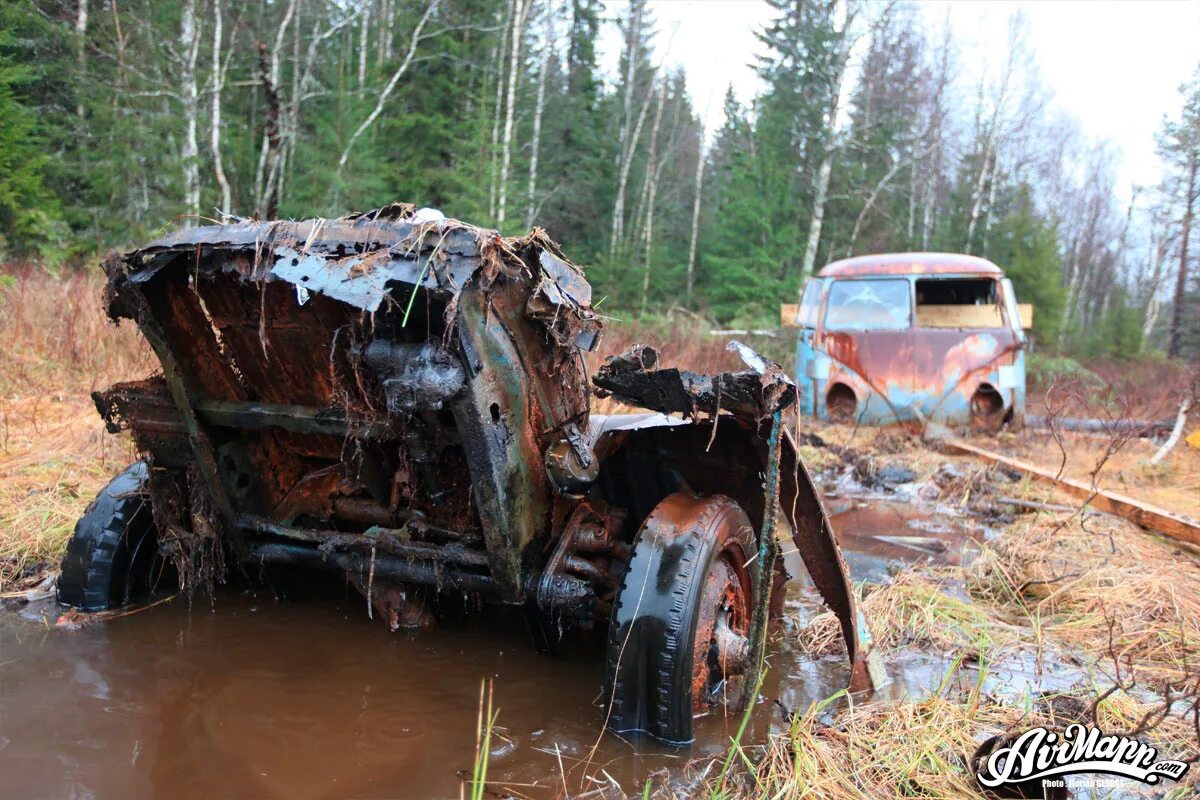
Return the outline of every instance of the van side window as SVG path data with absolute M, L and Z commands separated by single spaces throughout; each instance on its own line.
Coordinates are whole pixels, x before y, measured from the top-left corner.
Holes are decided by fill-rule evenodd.
M 918 326 L 926 328 L 999 328 L 1004 326 L 996 280 L 991 279 L 953 278 L 929 278 L 916 280 L 916 312 Z
M 797 317 L 797 326 L 804 328 L 814 328 L 816 325 L 821 297 L 822 280 L 814 278 L 806 283 Z
M 824 327 L 828 330 L 896 330 L 910 327 L 911 315 L 909 281 L 901 279 L 884 279 L 880 280 L 839 280 L 834 282 L 830 290 Z

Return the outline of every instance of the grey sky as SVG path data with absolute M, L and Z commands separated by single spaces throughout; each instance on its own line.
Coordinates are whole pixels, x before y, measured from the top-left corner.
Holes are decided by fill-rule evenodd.
M 1054 94 L 1054 105 L 1073 116 L 1089 139 L 1109 141 L 1119 154 L 1120 193 L 1127 196 L 1131 183 L 1149 185 L 1156 182 L 1160 172 L 1153 141 L 1164 114 L 1178 113 L 1178 85 L 1189 77 L 1200 62 L 1200 3 L 1195 0 L 989 0 L 935 0 L 919 4 L 929 24 L 939 26 L 947 17 L 954 28 L 961 62 L 975 61 L 996 69 L 1001 63 L 1006 48 L 1008 20 L 1017 9 L 1023 10 L 1029 24 L 1029 43 L 1045 86 Z M 721 121 L 721 103 L 726 86 L 732 84 L 742 100 L 751 99 L 757 86 L 751 65 L 760 46 L 754 34 L 771 16 L 771 10 L 762 0 L 652 0 L 651 5 L 658 23 L 657 58 L 685 68 L 695 105 L 712 131 Z M 611 34 L 600 44 L 606 66 L 615 66 L 619 42 Z M 609 0 L 609 12 L 623 10 L 623 0 Z

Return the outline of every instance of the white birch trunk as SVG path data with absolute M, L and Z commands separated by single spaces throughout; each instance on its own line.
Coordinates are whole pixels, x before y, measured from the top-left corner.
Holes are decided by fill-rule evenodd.
M 833 155 L 834 151 L 832 147 L 826 151 L 819 168 L 815 189 L 813 207 L 802 263 L 800 287 L 813 271 L 819 246 L 828 191 L 831 175 Z
M 638 37 L 643 7 L 639 2 L 631 6 L 625 44 L 627 61 L 622 102 L 622 117 L 618 135 L 618 146 L 616 160 L 618 182 L 610 229 L 609 262 L 614 261 L 624 239 L 625 198 L 629 171 L 634 151 L 653 92 L 649 90 L 634 124 L 634 96 L 638 74 L 637 67 L 640 56 L 640 43 Z
M 690 307 L 692 301 L 694 285 L 694 271 L 697 249 L 703 178 L 705 162 L 703 135 L 702 130 L 698 146 L 697 165 L 695 174 L 691 229 L 688 260 L 686 274 L 686 289 L 685 298 L 687 306 Z
M 404 58 L 381 91 L 374 109 L 355 130 L 349 139 L 338 161 L 337 170 L 339 177 L 348 160 L 354 145 L 358 139 L 378 118 L 400 79 L 406 73 L 412 62 L 419 44 L 424 39 L 422 35 L 425 27 L 438 4 L 440 0 L 432 0 L 415 27 L 410 40 L 409 46 Z
M 213 10 L 214 28 L 212 58 L 213 86 L 210 119 L 210 143 L 214 164 L 214 173 L 221 192 L 221 201 L 220 210 L 223 215 L 228 215 L 231 210 L 231 188 L 224 170 L 221 145 L 221 106 L 222 94 L 225 78 L 221 57 L 222 53 L 221 49 L 223 33 L 223 17 L 221 0 L 213 0 Z
M 994 209 L 998 179 L 998 158 L 993 155 L 992 167 L 990 175 L 987 199 L 984 215 L 983 232 L 980 253 L 986 257 L 990 232 L 994 217 Z
M 915 231 L 918 186 L 917 177 L 917 158 L 913 157 L 910 161 L 906 231 L 906 245 L 911 248 L 914 239 Z
M 975 233 L 983 208 L 985 183 L 990 163 L 997 158 L 996 149 L 1010 82 L 1013 72 L 1017 55 L 1017 44 L 1014 32 L 1010 34 L 1009 50 L 999 92 L 996 98 L 986 136 L 982 161 L 972 195 L 972 203 L 968 223 L 965 247 L 965 252 L 970 253 Z M 981 83 L 980 99 L 982 103 L 983 92 Z
M 195 0 L 185 0 L 182 11 L 180 42 L 183 58 L 181 73 L 181 93 L 184 124 L 184 134 L 180 154 L 182 163 L 185 212 L 188 216 L 187 225 L 194 225 L 199 212 L 198 135 L 198 90 L 196 73 L 199 42 L 195 9 Z
M 615 260 L 621 242 L 624 236 L 625 201 L 630 170 L 633 159 L 633 152 L 640 137 L 640 133 L 653 96 L 652 92 L 648 91 L 627 146 L 627 154 L 622 158 L 618 178 L 617 194 L 614 203 L 610 240 L 609 261 Z
M 545 100 L 546 81 L 550 56 L 554 43 L 554 3 L 550 2 L 544 13 L 546 14 L 542 56 L 540 60 L 533 127 L 529 170 L 526 227 L 531 228 L 534 223 L 541 131 Z
M 643 315 L 647 304 L 651 267 L 654 210 L 658 180 L 658 140 L 665 100 L 667 81 L 665 77 L 661 81 L 654 123 L 652 127 L 646 171 L 648 184 L 647 189 L 646 219 L 643 235 L 644 250 L 643 265 L 643 277 L 640 302 L 640 310 Z
M 368 2 L 362 15 L 360 34 L 360 42 L 358 56 L 358 68 L 357 75 L 358 89 L 360 94 L 365 91 L 368 48 L 369 40 L 370 6 Z
M 1068 283 L 1068 289 L 1061 328 L 1067 329 L 1072 321 L 1074 314 L 1080 287 L 1084 270 L 1083 265 L 1080 261 L 1081 236 L 1077 236 L 1073 246 L 1070 267 L 1070 279 Z
M 804 282 L 813 271 L 820 243 L 833 159 L 839 145 L 837 138 L 837 118 L 846 89 L 845 82 L 846 67 L 849 56 L 849 33 L 850 19 L 843 25 L 841 47 L 831 84 L 833 88 L 828 113 L 828 144 L 823 155 L 816 178 L 813 207 L 801 269 L 800 291 L 803 291 Z
M 505 32 L 501 35 L 494 71 L 496 76 L 496 89 L 493 110 L 493 119 L 491 133 L 491 145 L 489 153 L 490 168 L 489 173 L 489 217 L 495 220 L 498 195 L 498 152 L 505 84 L 503 66 L 507 52 L 508 30 L 515 13 L 516 4 L 522 0 L 507 0 L 505 7 L 504 23 L 501 29 Z
M 501 145 L 501 166 L 498 187 L 499 196 L 496 219 L 498 227 L 503 225 L 506 219 L 508 184 L 511 161 L 512 143 L 518 72 L 520 61 L 521 41 L 532 0 L 517 0 L 517 9 L 512 28 L 504 129 Z
M 623 107 L 622 124 L 618 134 L 618 168 L 624 156 L 626 144 L 633 121 L 633 98 L 637 73 L 636 67 L 640 53 L 639 42 L 636 34 L 640 29 L 640 23 L 642 8 L 640 4 L 632 8 L 627 35 L 627 59 L 624 95 L 622 99 Z
M 1142 342 L 1149 342 L 1160 311 L 1161 304 L 1158 296 L 1163 278 L 1163 267 L 1166 254 L 1166 235 L 1155 233 L 1151 249 L 1151 256 L 1153 262 L 1147 298 L 1142 331 Z
M 74 29 L 76 38 L 78 69 L 81 82 L 86 77 L 87 69 L 86 40 L 89 18 L 88 0 L 78 0 L 77 11 Z M 76 114 L 82 118 L 85 112 L 82 100 L 77 103 Z
M 278 100 L 280 65 L 280 57 L 286 33 L 296 13 L 298 0 L 290 0 L 270 51 L 264 79 L 268 85 L 264 88 L 269 94 L 274 91 L 276 105 L 268 110 L 268 115 L 275 114 L 274 123 L 269 120 L 264 126 L 263 139 L 256 171 L 255 188 L 255 214 L 260 218 L 266 216 L 274 204 L 272 200 L 278 167 L 280 130 L 283 123 L 279 113 Z M 272 143 L 272 135 L 276 141 Z
M 381 28 L 378 40 L 378 52 L 377 65 L 382 66 L 385 61 L 391 58 L 393 42 L 393 21 L 390 0 L 380 0 L 380 18 L 379 23 Z

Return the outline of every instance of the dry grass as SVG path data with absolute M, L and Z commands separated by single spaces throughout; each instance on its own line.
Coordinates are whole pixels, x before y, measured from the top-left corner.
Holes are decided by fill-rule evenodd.
M 888 651 L 906 645 L 976 660 L 985 652 L 994 659 L 1024 648 L 1077 654 L 1103 678 L 1131 679 L 1146 685 L 1196 693 L 1200 676 L 1200 558 L 1122 520 L 1102 515 L 1038 515 L 1033 522 L 1014 525 L 990 542 L 971 566 L 912 569 L 867 593 L 861 605 L 879 646 Z M 843 648 L 836 618 L 828 613 L 817 616 L 801 635 L 801 644 L 814 652 L 833 652 Z
M 930 798 L 981 797 L 966 767 L 966 758 L 986 735 L 1029 728 L 1058 713 L 1058 723 L 1093 720 L 1106 732 L 1132 731 L 1161 703 L 1150 698 L 1169 696 L 1178 704 L 1149 734 L 1170 758 L 1200 757 L 1200 740 L 1190 708 L 1200 690 L 1200 557 L 1118 519 L 1096 514 L 1034 514 L 1001 532 L 970 567 L 914 568 L 866 594 L 861 606 L 879 646 L 886 653 L 903 647 L 939 651 L 953 661 L 952 673 L 963 663 L 996 664 L 1019 651 L 1032 651 L 1052 666 L 1066 653 L 1079 662 L 1090 679 L 1065 698 L 1034 694 L 1015 704 L 977 692 L 856 706 L 838 712 L 832 720 L 819 707 L 810 709 L 764 747 L 738 750 L 736 780 L 710 786 L 711 796 L 866 798 L 898 795 Z M 822 614 L 801 632 L 801 644 L 814 652 L 839 651 L 843 647 L 834 615 Z M 1199 776 L 1191 775 L 1168 796 L 1193 797 Z
M 1200 450 L 1181 441 L 1158 465 L 1149 462 L 1160 446 L 1157 442 L 1147 439 L 1133 439 L 1105 461 L 1096 477 L 1097 488 L 1116 491 L 1200 520 Z M 1105 437 L 1064 433 L 1065 456 L 1048 432 L 1030 430 L 1019 436 L 1005 437 L 997 442 L 1001 451 L 1057 472 L 1061 466 L 1064 476 L 1090 483 L 1097 464 L 1101 462 L 1108 443 Z M 1193 413 L 1185 433 L 1190 433 L 1200 421 L 1200 415 Z
M 155 367 L 148 349 L 132 326 L 115 327 L 103 313 L 103 279 L 96 271 L 58 276 L 28 267 L 10 267 L 0 272 L 0 365 L 0 592 L 16 589 L 39 579 L 47 567 L 54 568 L 78 516 L 110 476 L 135 457 L 127 439 L 106 435 L 88 394 L 117 380 L 146 375 Z
M 953 591 L 961 582 L 961 569 L 952 567 L 901 572 L 889 584 L 875 587 L 862 598 L 861 607 L 878 646 L 887 651 L 909 646 L 952 655 L 971 655 L 974 661 L 984 651 L 994 656 L 1020 646 L 1028 631 L 1019 624 L 1019 618 L 986 607 Z M 838 620 L 831 614 L 822 614 L 800 633 L 802 645 L 811 652 L 827 653 L 844 650 Z
M 765 746 L 734 750 L 739 769 L 722 778 L 717 770 L 710 770 L 705 793 L 712 798 L 823 798 L 829 800 L 874 800 L 887 797 L 939 798 L 985 798 L 970 773 L 969 759 L 981 742 L 990 736 L 1019 732 L 1034 726 L 1062 727 L 1074 721 L 1090 722 L 1090 702 L 1072 695 L 1042 698 L 1025 708 L 1001 704 L 978 690 L 950 696 L 940 693 L 916 702 L 894 702 L 847 706 L 830 719 L 825 701 L 794 717 L 785 731 L 772 735 Z M 1097 708 L 1096 718 L 1103 731 L 1131 731 L 1149 708 L 1123 693 L 1106 699 Z M 1169 717 L 1151 736 L 1174 757 L 1196 756 L 1194 744 L 1189 748 L 1189 728 L 1183 720 Z M 1195 776 L 1190 776 L 1167 797 L 1192 797 L 1196 789 Z M 1163 789 L 1147 790 L 1146 794 L 1163 797 Z
M 770 739 L 753 771 L 745 771 L 736 783 L 728 783 L 725 792 L 714 786 L 713 796 L 745 796 L 789 798 L 873 798 L 905 796 L 939 798 L 980 797 L 966 768 L 966 760 L 977 745 L 974 737 L 979 730 L 999 732 L 1015 722 L 1020 715 L 1016 710 L 995 705 L 979 706 L 935 696 L 919 702 L 859 705 L 838 712 L 834 725 L 823 721 L 823 708 L 817 705 L 793 719 L 787 731 Z
M 979 601 L 992 607 L 1017 609 L 1034 625 L 1068 647 L 1091 655 L 1111 672 L 1115 667 L 1102 663 L 1116 657 L 1131 676 L 1143 681 L 1177 683 L 1200 674 L 1200 561 L 1189 552 L 1111 516 L 1043 515 L 1033 525 L 1014 527 L 996 539 L 969 571 L 968 588 Z

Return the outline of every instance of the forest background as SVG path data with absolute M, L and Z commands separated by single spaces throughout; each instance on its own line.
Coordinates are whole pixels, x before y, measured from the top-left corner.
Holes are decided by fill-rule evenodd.
M 230 214 L 258 218 L 332 216 L 403 200 L 511 234 L 541 225 L 588 271 L 602 310 L 620 320 L 687 311 L 725 326 L 774 326 L 780 302 L 794 302 L 804 279 L 829 261 L 855 253 L 936 249 L 980 255 L 999 263 L 1014 280 L 1020 300 L 1035 304 L 1037 348 L 1082 357 L 1128 358 L 1155 353 L 1194 359 L 1200 350 L 1200 280 L 1192 225 L 1200 182 L 1200 78 L 1181 86 L 1177 112 L 1162 122 L 1157 144 L 1164 168 L 1159 184 L 1134 189 L 1136 203 L 1117 200 L 1114 148 L 1088 139 L 1040 81 L 1024 18 L 1010 19 L 1004 58 L 975 80 L 962 67 L 966 54 L 949 25 L 931 25 L 921 5 L 847 0 L 769 0 L 773 20 L 758 31 L 758 92 L 746 102 L 727 91 L 720 128 L 707 135 L 683 70 L 666 67 L 668 49 L 689 46 L 657 28 L 654 3 L 558 0 L 0 0 L 0 262 L 27 262 L 50 271 L 93 268 L 103 251 L 142 243 L 171 224 L 201 224 Z M 605 70 L 597 44 L 606 35 L 620 43 L 619 63 Z

